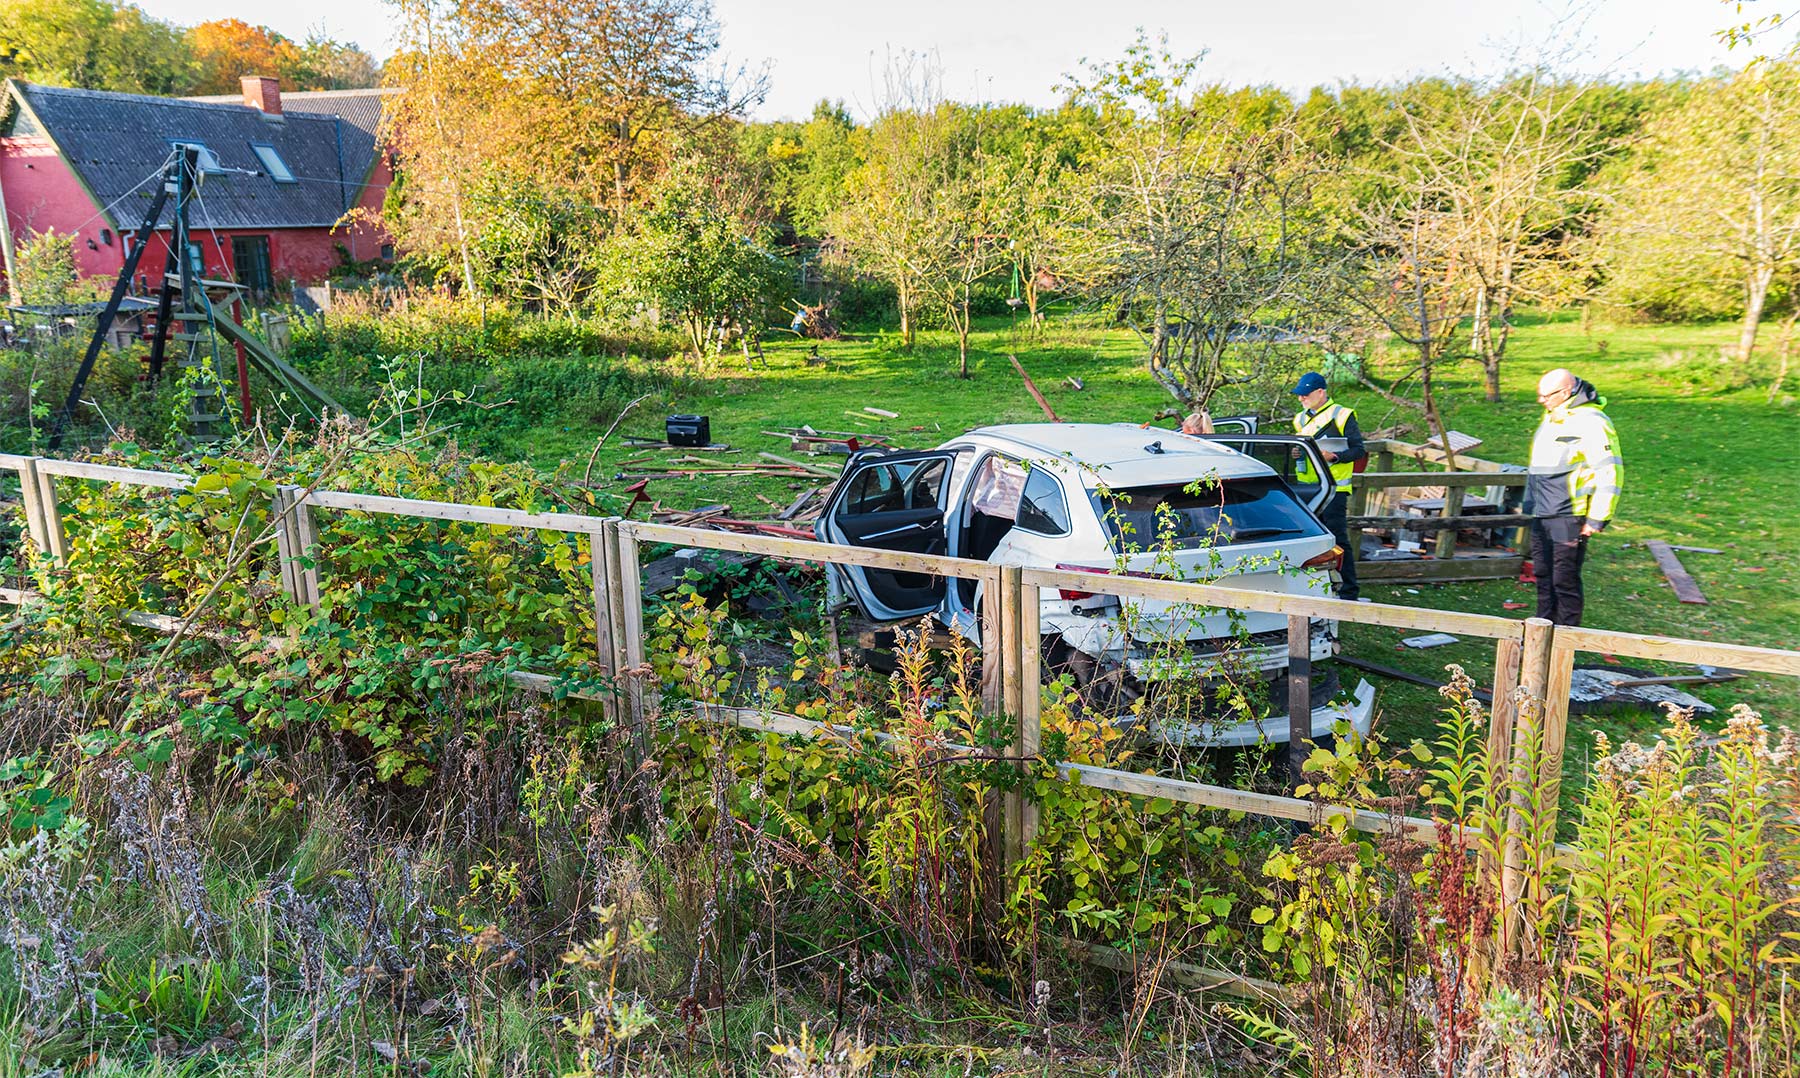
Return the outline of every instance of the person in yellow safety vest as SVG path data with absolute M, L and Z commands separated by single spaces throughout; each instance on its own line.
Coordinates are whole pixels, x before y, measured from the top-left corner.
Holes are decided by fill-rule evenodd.
M 1293 427 L 1296 434 L 1317 439 L 1338 439 L 1345 444 L 1334 450 L 1320 446 L 1321 454 L 1328 463 L 1334 493 L 1319 511 L 1319 516 L 1343 551 L 1340 567 L 1339 599 L 1356 600 L 1359 594 L 1356 570 L 1357 551 L 1351 549 L 1347 526 L 1347 507 L 1355 462 L 1368 456 L 1354 410 L 1331 402 L 1327 380 L 1318 372 L 1308 372 L 1301 377 L 1292 391 L 1300 400 L 1303 409 L 1294 416 Z M 1295 477 L 1304 484 L 1316 482 L 1320 479 L 1313 470 L 1310 458 L 1302 455 Z
M 1561 368 L 1545 373 L 1538 386 L 1538 401 L 1545 411 L 1532 443 L 1524 509 L 1535 517 L 1531 526 L 1533 568 L 1537 581 L 1537 616 L 1561 625 L 1580 625 L 1583 606 L 1582 566 L 1588 537 L 1604 529 L 1616 510 L 1623 477 L 1623 465 L 1617 433 L 1594 386 Z

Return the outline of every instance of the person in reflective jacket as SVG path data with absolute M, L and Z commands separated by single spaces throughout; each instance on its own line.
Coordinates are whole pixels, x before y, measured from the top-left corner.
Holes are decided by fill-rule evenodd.
M 1359 551 L 1352 549 L 1347 526 L 1347 507 L 1356 462 L 1367 457 L 1365 445 L 1354 411 L 1331 401 L 1327 380 L 1319 372 L 1306 372 L 1291 391 L 1299 400 L 1302 409 L 1292 418 L 1295 435 L 1336 440 L 1342 443 L 1336 450 L 1320 447 L 1321 454 L 1328 463 L 1333 494 L 1323 505 L 1318 514 L 1343 552 L 1339 567 L 1340 581 L 1336 594 L 1340 598 L 1353 601 L 1359 597 L 1356 563 Z M 1316 475 L 1309 458 L 1301 456 L 1295 478 L 1304 483 L 1328 481 Z
M 1614 516 L 1622 484 L 1623 466 L 1617 433 L 1594 386 L 1563 368 L 1545 373 L 1538 386 L 1538 401 L 1545 410 L 1532 445 L 1524 510 L 1537 516 L 1531 527 L 1533 568 L 1537 581 L 1537 616 L 1561 625 L 1580 625 L 1583 607 L 1582 567 L 1588 537 L 1604 529 Z

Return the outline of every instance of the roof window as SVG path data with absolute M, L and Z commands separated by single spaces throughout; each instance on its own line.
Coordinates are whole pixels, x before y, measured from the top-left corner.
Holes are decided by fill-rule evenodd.
M 262 164 L 265 172 L 277 183 L 292 184 L 299 182 L 273 145 L 258 143 L 251 143 L 251 147 Z

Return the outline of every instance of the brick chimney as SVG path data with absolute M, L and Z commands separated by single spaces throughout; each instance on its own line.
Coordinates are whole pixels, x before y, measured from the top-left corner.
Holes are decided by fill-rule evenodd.
M 246 75 L 240 78 L 243 101 L 245 105 L 259 110 L 269 117 L 278 117 L 282 115 L 282 106 L 279 80 L 275 77 Z

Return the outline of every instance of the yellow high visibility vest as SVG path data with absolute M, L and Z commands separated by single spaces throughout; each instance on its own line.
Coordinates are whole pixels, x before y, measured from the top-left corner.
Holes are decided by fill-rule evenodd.
M 1323 430 L 1336 423 L 1340 431 L 1346 429 L 1345 425 L 1354 414 L 1353 410 L 1328 401 L 1317 413 L 1310 414 L 1304 410 L 1294 415 L 1293 424 L 1296 435 L 1314 438 Z M 1354 462 L 1341 461 L 1330 463 L 1329 468 L 1337 490 L 1347 492 L 1352 489 L 1352 476 L 1354 472 Z M 1302 457 L 1296 472 L 1296 478 L 1304 483 L 1317 482 L 1317 477 L 1313 470 L 1310 457 Z

